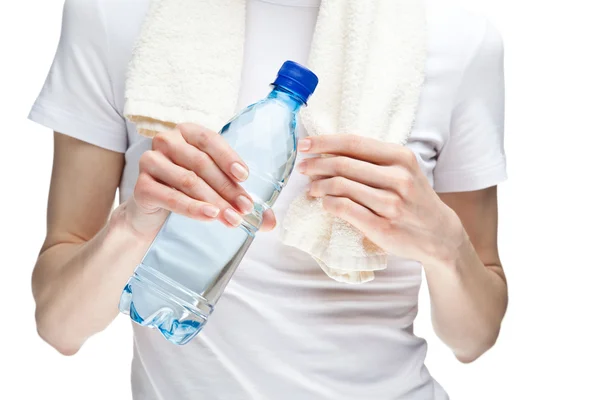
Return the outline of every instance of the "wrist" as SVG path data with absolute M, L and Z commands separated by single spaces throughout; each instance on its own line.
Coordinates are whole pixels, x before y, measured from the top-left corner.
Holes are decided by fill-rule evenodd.
M 133 197 L 131 197 L 116 208 L 111 215 L 108 225 L 111 236 L 117 236 L 134 240 L 139 242 L 146 243 L 151 242 L 155 237 L 169 213 L 162 209 L 150 214 L 139 209 Z
M 460 219 L 452 210 L 449 210 L 448 216 L 442 225 L 445 229 L 440 229 L 437 238 L 436 245 L 432 246 L 434 250 L 430 252 L 431 256 L 423 263 L 424 267 L 439 269 L 454 270 L 458 268 L 465 250 L 470 242 L 468 235 L 464 228 Z

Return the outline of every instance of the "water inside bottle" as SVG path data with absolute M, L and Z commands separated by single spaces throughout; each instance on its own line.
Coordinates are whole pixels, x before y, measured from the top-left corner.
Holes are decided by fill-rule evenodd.
M 158 329 L 167 340 L 180 345 L 187 343 L 203 328 L 215 305 L 253 239 L 262 221 L 262 214 L 273 204 L 291 173 L 296 155 L 296 113 L 301 104 L 289 93 L 275 90 L 267 99 L 249 107 L 221 129 L 223 136 L 250 168 L 249 177 L 242 185 L 254 201 L 254 211 L 244 217 L 244 223 L 239 228 L 230 228 L 217 221 L 203 222 L 171 213 L 140 264 L 124 289 L 119 307 L 122 312 L 129 315 L 138 324 Z

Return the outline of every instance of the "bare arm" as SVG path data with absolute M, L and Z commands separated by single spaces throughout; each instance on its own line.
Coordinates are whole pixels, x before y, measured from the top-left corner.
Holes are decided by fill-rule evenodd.
M 111 214 L 111 209 L 123 169 L 124 156 L 60 134 L 55 134 L 54 164 L 48 204 L 48 226 L 46 239 L 33 272 L 32 287 L 36 305 L 36 322 L 40 336 L 64 355 L 75 354 L 87 338 L 107 327 L 118 313 L 118 302 L 124 286 L 170 211 L 200 220 L 217 219 L 228 226 L 236 226 L 242 220 L 240 215 L 252 208 L 252 202 L 240 202 L 240 197 L 249 197 L 238 183 L 244 179 L 244 163 L 218 134 L 196 125 L 186 124 L 173 131 L 158 135 L 153 141 L 153 149 L 144 153 L 140 161 L 140 172 L 133 196 L 122 204 Z M 271 230 L 275 224 L 274 214 L 269 212 L 264 215 L 262 230 Z M 231 168 L 238 163 L 242 168 Z
M 134 237 L 129 230 L 120 228 L 117 224 L 107 225 L 115 195 L 120 179 L 124 162 L 122 154 L 103 149 L 63 135 L 55 134 L 54 164 L 48 203 L 47 235 L 33 273 L 32 282 L 33 293 L 36 303 L 36 320 L 40 336 L 64 354 L 74 354 L 87 337 L 105 328 L 117 314 L 117 300 L 125 282 L 142 256 L 147 243 Z
M 328 154 L 333 156 L 307 159 L 298 165 L 300 172 L 315 178 L 309 191 L 310 195 L 323 198 L 323 207 L 328 211 L 352 224 L 388 253 L 419 261 L 423 264 L 431 293 L 434 327 L 438 335 L 454 352 L 459 360 L 466 362 L 473 361 L 493 345 L 497 337 L 507 304 L 506 282 L 500 264 L 496 242 L 497 212 L 495 188 L 472 192 L 437 195 L 422 172 L 413 153 L 405 147 L 351 135 L 324 135 L 303 140 L 299 147 L 303 151 L 314 154 Z
M 496 187 L 472 192 L 440 194 L 440 198 L 456 213 L 462 223 L 458 233 L 463 239 L 454 258 L 424 266 L 430 292 L 433 326 L 438 336 L 451 347 L 459 360 L 463 362 L 471 362 L 492 347 L 498 337 L 500 326 L 506 310 L 508 299 L 506 279 L 500 261 L 497 244 L 497 192 Z

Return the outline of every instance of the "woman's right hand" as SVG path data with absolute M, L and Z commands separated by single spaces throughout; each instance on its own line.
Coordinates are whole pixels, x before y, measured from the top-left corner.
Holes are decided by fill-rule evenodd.
M 248 178 L 248 169 L 246 165 L 220 134 L 195 124 L 180 124 L 174 130 L 158 134 L 152 141 L 152 149 L 142 154 L 139 164 L 139 176 L 128 208 L 130 212 L 127 219 L 137 233 L 154 236 L 166 218 L 169 211 L 198 220 L 205 221 L 217 219 L 227 226 L 236 228 L 242 221 L 242 216 L 253 210 L 253 203 L 251 198 L 239 184 Z M 273 230 L 276 222 L 272 209 L 264 213 L 261 231 Z

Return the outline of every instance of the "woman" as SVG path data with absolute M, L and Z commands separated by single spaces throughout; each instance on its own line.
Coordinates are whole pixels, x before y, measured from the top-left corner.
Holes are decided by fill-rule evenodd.
M 174 347 L 156 332 L 134 325 L 135 344 L 132 377 L 134 399 L 324 399 L 445 399 L 449 398 L 423 365 L 427 344 L 412 334 L 422 269 L 429 283 L 434 329 L 461 362 L 472 362 L 496 341 L 507 304 L 507 288 L 497 249 L 496 185 L 506 178 L 503 145 L 503 52 L 501 38 L 488 22 L 445 2 L 427 1 L 428 57 L 417 119 L 406 147 L 350 135 L 336 135 L 306 138 L 301 128 L 299 146 L 303 159 L 243 261 L 204 331 L 190 345 Z M 39 335 L 64 355 L 74 354 L 89 337 L 103 330 L 117 316 L 117 303 L 124 285 L 170 211 L 203 220 L 215 219 L 236 227 L 246 208 L 238 185 L 248 175 L 243 162 L 216 133 L 196 124 L 184 124 L 151 140 L 140 136 L 123 115 L 124 88 L 127 65 L 148 4 L 146 0 L 132 3 L 95 1 L 67 1 L 58 51 L 47 80 L 29 118 L 56 131 L 54 165 L 48 205 L 48 234 L 32 276 Z M 343 285 L 328 278 L 308 255 L 280 244 L 276 224 L 293 198 L 308 186 L 310 195 L 323 198 L 326 210 L 354 225 L 392 256 L 388 268 L 365 285 Z M 273 73 L 286 58 L 306 63 L 320 0 L 248 0 L 244 63 L 239 103 L 244 106 L 263 96 Z M 119 189 L 121 204 L 110 214 L 115 191 Z M 200 169 L 193 161 L 201 156 L 211 161 Z M 326 158 L 306 157 L 319 154 L 334 155 Z

